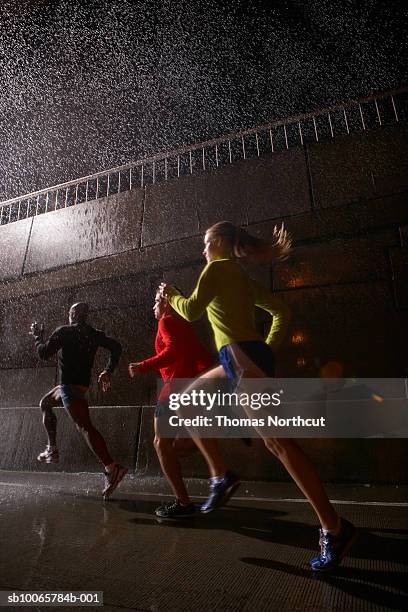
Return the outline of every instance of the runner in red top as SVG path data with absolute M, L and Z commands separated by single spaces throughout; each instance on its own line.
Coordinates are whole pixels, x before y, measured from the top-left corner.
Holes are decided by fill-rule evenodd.
M 209 353 L 200 342 L 192 326 L 186 321 L 177 315 L 166 302 L 162 306 L 160 297 L 156 300 L 154 310 L 164 311 L 159 320 L 155 344 L 156 355 L 137 364 L 139 373 L 146 373 L 154 371 L 159 371 L 162 378 L 166 382 L 159 395 L 159 401 L 167 400 L 170 390 L 170 380 L 180 378 L 194 378 L 199 373 L 211 368 L 215 362 Z
M 199 340 L 192 325 L 177 315 L 172 309 L 167 300 L 157 293 L 153 310 L 158 323 L 158 327 L 155 343 L 155 355 L 143 361 L 129 364 L 129 372 L 132 377 L 141 374 L 158 371 L 165 382 L 160 392 L 154 417 L 155 433 L 154 444 L 162 469 L 177 499 L 156 509 L 156 515 L 163 518 L 183 518 L 195 514 L 195 508 L 190 499 L 183 480 L 179 458 L 184 450 L 196 448 L 191 438 L 181 439 L 164 438 L 159 435 L 159 419 L 164 416 L 168 418 L 170 411 L 168 404 L 168 397 L 170 393 L 171 383 L 173 379 L 193 378 L 214 366 L 214 360 Z

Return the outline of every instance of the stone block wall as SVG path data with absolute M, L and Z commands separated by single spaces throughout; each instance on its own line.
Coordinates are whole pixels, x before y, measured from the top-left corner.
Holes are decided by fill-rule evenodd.
M 27 332 L 32 319 L 44 321 L 48 331 L 65 322 L 70 304 L 81 299 L 92 305 L 91 322 L 122 342 L 124 356 L 114 377 L 112 393 L 104 396 L 94 383 L 89 391 L 92 406 L 140 406 L 154 403 L 155 377 L 131 381 L 127 374 L 127 362 L 145 358 L 152 353 L 156 325 L 152 312 L 155 289 L 163 279 L 189 293 L 204 263 L 202 256 L 202 235 L 209 225 L 223 219 L 249 226 L 249 231 L 264 237 L 270 236 L 275 224 L 284 221 L 295 242 L 291 259 L 271 267 L 249 267 L 252 274 L 286 301 L 293 311 L 291 330 L 277 358 L 279 376 L 317 376 L 321 365 L 334 359 L 343 363 L 345 376 L 388 377 L 408 375 L 408 315 L 407 278 L 408 176 L 408 125 L 403 124 L 377 129 L 242 162 L 78 205 L 0 227 L 0 407 L 11 411 L 37 405 L 43 391 L 56 380 L 54 363 L 39 363 Z M 318 440 L 305 443 L 312 454 L 324 467 L 327 479 L 401 481 L 407 478 L 407 446 L 404 441 L 370 440 Z M 151 445 L 151 414 L 147 412 L 133 429 L 138 431 L 135 466 L 144 473 L 154 474 L 158 468 Z M 285 474 L 270 459 L 260 442 L 248 451 L 253 460 L 246 462 L 244 478 L 285 479 Z M 209 325 L 203 320 L 197 328 L 204 342 L 214 351 Z M 186 463 L 192 474 L 205 474 L 205 467 L 194 457 Z M 238 464 L 242 449 L 238 441 L 225 450 Z M 101 352 L 94 367 L 102 370 L 106 356 Z M 261 315 L 257 324 L 265 331 L 270 322 Z M 387 464 L 380 469 L 378 456 L 387 453 Z M 3 422 L 2 437 L 12 435 Z M 342 467 L 345 452 L 349 468 Z

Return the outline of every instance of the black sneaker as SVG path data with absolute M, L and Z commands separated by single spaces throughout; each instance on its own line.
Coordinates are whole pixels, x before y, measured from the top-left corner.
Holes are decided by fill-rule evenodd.
M 235 492 L 241 484 L 239 479 L 233 472 L 227 471 L 221 482 L 215 483 L 210 480 L 210 495 L 206 502 L 201 506 L 200 511 L 203 513 L 209 513 L 227 503 L 230 498 Z
M 339 566 L 342 560 L 346 555 L 358 537 L 358 532 L 355 526 L 345 519 L 341 518 L 341 530 L 339 535 L 335 536 L 329 533 L 325 533 L 322 529 L 319 530 L 320 536 L 319 542 L 321 550 L 320 554 L 309 561 L 313 571 L 322 572 L 329 571 Z
M 156 516 L 163 518 L 175 519 L 180 518 L 185 518 L 190 517 L 195 515 L 195 507 L 193 503 L 186 505 L 181 504 L 177 498 L 174 501 L 164 504 L 156 509 L 155 512 Z

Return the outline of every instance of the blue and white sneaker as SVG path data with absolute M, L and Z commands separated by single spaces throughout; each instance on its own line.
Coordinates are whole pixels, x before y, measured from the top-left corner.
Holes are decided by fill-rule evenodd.
M 320 572 L 326 572 L 338 567 L 351 548 L 358 536 L 357 528 L 351 523 L 341 517 L 341 528 L 340 533 L 336 536 L 319 529 L 320 537 L 319 542 L 321 550 L 319 555 L 310 560 L 310 564 L 313 571 Z
M 201 507 L 200 510 L 203 514 L 209 513 L 218 508 L 226 504 L 230 498 L 237 490 L 241 483 L 237 475 L 230 471 L 227 471 L 222 479 L 218 482 L 210 479 L 210 496 Z

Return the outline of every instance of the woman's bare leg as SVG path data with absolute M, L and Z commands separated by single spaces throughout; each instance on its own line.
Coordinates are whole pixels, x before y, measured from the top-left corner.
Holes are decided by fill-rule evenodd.
M 173 444 L 174 440 L 170 438 L 164 438 L 159 435 L 158 419 L 156 416 L 154 420 L 155 432 L 154 445 L 162 470 L 176 497 L 183 505 L 187 505 L 191 503 L 189 496 L 182 477 L 182 473 L 179 459 L 175 448 Z
M 226 472 L 228 468 L 223 458 L 217 439 L 203 438 L 196 436 L 193 429 L 189 431 L 191 437 L 206 461 L 211 477 L 223 476 Z M 202 382 L 206 379 L 226 378 L 226 375 L 222 366 L 218 366 L 206 372 L 196 379 L 188 388 L 183 391 L 185 393 L 189 393 L 195 388 L 202 388 Z
M 316 514 L 323 529 L 330 531 L 336 530 L 339 525 L 339 517 L 331 503 L 324 488 L 316 468 L 309 458 L 295 441 L 291 439 L 266 437 L 263 431 L 257 428 L 258 434 L 263 438 L 266 448 L 279 460 L 310 503 Z M 245 379 L 251 379 L 264 377 L 259 367 L 248 359 L 242 358 L 239 350 L 233 353 L 236 369 L 240 377 L 240 382 L 236 392 L 242 392 L 245 387 Z M 243 408 L 248 415 L 253 418 L 250 407 Z
M 331 531 L 337 529 L 339 522 L 339 518 L 327 495 L 316 468 L 312 462 L 297 443 L 294 440 L 286 438 L 273 438 L 265 436 L 265 432 L 257 428 L 258 434 L 262 437 L 266 448 L 280 461 L 294 481 L 310 503 L 316 514 L 323 529 Z M 248 416 L 253 417 L 250 408 L 244 407 Z M 246 382 L 242 379 L 241 391 Z
M 300 447 L 294 440 L 288 439 L 264 438 L 264 442 L 266 447 L 272 454 L 278 458 L 304 495 L 308 500 L 313 508 L 321 524 L 322 528 L 331 531 L 337 528 L 339 518 L 327 495 L 317 471 L 314 465 Z

